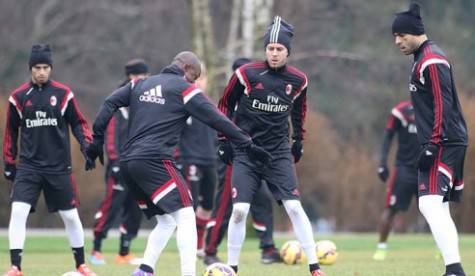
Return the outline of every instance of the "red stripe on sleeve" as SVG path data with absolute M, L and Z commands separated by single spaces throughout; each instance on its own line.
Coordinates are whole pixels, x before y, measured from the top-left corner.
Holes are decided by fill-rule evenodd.
M 225 89 L 222 97 L 218 104 L 218 107 L 221 112 L 226 115 L 229 107 L 228 108 L 228 103 L 229 97 L 237 81 L 237 77 L 236 74 L 233 74 Z
M 16 164 L 15 160 L 16 156 L 13 156 L 13 151 L 12 146 L 13 146 L 11 133 L 10 122 L 10 112 L 11 104 L 9 101 L 7 104 L 7 109 L 6 107 L 7 113 L 6 124 L 3 143 L 3 153 L 5 162 L 9 164 Z
M 77 104 L 74 98 L 72 98 L 71 101 L 73 105 L 74 109 L 80 120 L 81 126 L 82 126 L 83 134 L 87 143 L 91 143 L 92 141 L 92 135 L 89 129 L 87 122 L 84 117 L 77 105 Z
M 110 121 L 107 128 L 106 133 L 107 134 L 106 147 L 107 152 L 109 160 L 114 160 L 118 159 L 118 152 L 115 145 L 115 138 L 116 120 L 115 116 L 113 116 Z

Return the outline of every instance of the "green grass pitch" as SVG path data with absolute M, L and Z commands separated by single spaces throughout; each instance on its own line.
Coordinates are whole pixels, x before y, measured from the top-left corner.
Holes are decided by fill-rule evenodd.
M 319 236 L 320 239 L 330 239 L 337 244 L 339 254 L 337 263 L 331 266 L 324 266 L 325 273 L 331 276 L 356 276 L 415 275 L 419 276 L 432 275 L 442 275 L 444 271 L 443 261 L 436 258 L 436 248 L 431 236 L 427 234 L 415 235 L 391 235 L 389 243 L 388 258 L 382 262 L 373 261 L 372 257 L 377 239 L 377 234 L 338 234 L 330 236 Z M 25 276 L 56 276 L 73 269 L 73 262 L 66 237 L 28 237 L 23 260 L 23 268 Z M 264 265 L 260 264 L 260 253 L 257 249 L 258 241 L 254 239 L 249 239 L 245 242 L 241 258 L 239 276 L 270 275 L 274 276 L 281 275 L 309 275 L 306 265 L 299 265 L 289 266 L 282 264 Z M 114 259 L 118 245 L 118 238 L 109 238 L 104 243 L 103 248 L 108 264 L 101 266 L 92 266 L 99 276 L 115 276 L 130 275 L 135 268 L 130 265 L 114 265 Z M 174 238 L 172 239 L 157 264 L 156 275 L 180 275 L 179 258 Z M 460 235 L 460 247 L 464 265 L 467 275 L 475 275 L 475 235 Z M 0 267 L 5 270 L 9 265 L 8 241 L 6 237 L 0 237 Z M 133 242 L 132 251 L 139 256 L 143 253 L 145 238 L 139 238 Z M 197 275 L 201 275 L 205 268 L 200 259 L 197 264 Z M 279 246 L 292 237 L 286 238 L 278 237 L 276 242 Z M 224 244 L 220 249 L 220 255 L 225 261 L 225 249 Z M 87 240 L 86 255 L 90 250 L 91 240 Z

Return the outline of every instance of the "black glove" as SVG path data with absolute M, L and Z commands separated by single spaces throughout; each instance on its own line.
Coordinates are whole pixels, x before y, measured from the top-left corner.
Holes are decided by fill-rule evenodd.
M 380 165 L 377 170 L 378 175 L 380 179 L 385 183 L 388 178 L 390 173 L 389 170 L 386 165 Z
M 251 143 L 246 149 L 246 151 L 250 159 L 257 165 L 261 167 L 264 166 L 264 167 L 269 165 L 272 160 L 272 155 L 267 151 L 261 147 L 258 146 L 253 143 Z
M 230 165 L 232 164 L 233 158 L 233 150 L 230 141 L 226 140 L 221 140 L 219 141 L 218 150 L 218 155 L 219 157 L 225 164 Z
M 14 181 L 16 174 L 16 165 L 12 164 L 9 164 L 5 163 L 4 174 L 5 179 L 12 181 Z
M 424 145 L 421 149 L 419 153 L 418 160 L 418 169 L 421 171 L 426 171 L 430 169 L 433 164 L 435 159 L 436 159 L 438 152 L 438 145 L 433 144 L 429 143 L 429 144 Z
M 110 167 L 111 171 L 111 175 L 115 180 L 119 180 L 121 177 L 120 169 L 120 165 L 118 160 L 113 160 L 112 162 L 111 160 Z
M 100 162 L 103 166 L 104 162 L 103 145 L 96 140 L 93 140 L 93 142 L 87 146 L 85 153 L 86 163 L 85 168 L 86 172 L 87 170 L 91 170 L 95 168 L 95 160 L 99 157 Z
M 294 162 L 297 163 L 301 158 L 303 154 L 303 146 L 302 141 L 298 140 L 294 140 L 291 148 L 291 152 L 294 157 Z

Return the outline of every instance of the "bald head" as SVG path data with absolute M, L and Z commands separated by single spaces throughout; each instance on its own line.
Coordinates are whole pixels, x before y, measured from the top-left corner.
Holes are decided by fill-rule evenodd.
M 200 78 L 201 70 L 201 62 L 199 59 L 193 52 L 189 51 L 183 51 L 176 55 L 173 60 L 172 64 L 174 64 L 184 71 L 186 79 L 190 82 L 194 83 L 196 79 Z

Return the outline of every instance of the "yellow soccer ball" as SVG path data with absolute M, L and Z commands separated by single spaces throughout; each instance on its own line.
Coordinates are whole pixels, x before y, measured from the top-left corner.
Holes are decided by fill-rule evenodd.
M 207 267 L 203 275 L 204 276 L 236 276 L 236 274 L 232 268 L 229 265 L 221 263 L 214 263 Z
M 289 241 L 288 241 L 281 247 L 280 252 L 281 257 L 284 263 L 288 265 L 291 265 L 302 262 L 303 253 L 302 248 L 299 242 L 295 240 L 291 240 Z
M 316 243 L 316 253 L 320 264 L 325 265 L 329 265 L 334 264 L 337 260 L 338 254 L 336 244 L 329 240 L 321 240 Z

